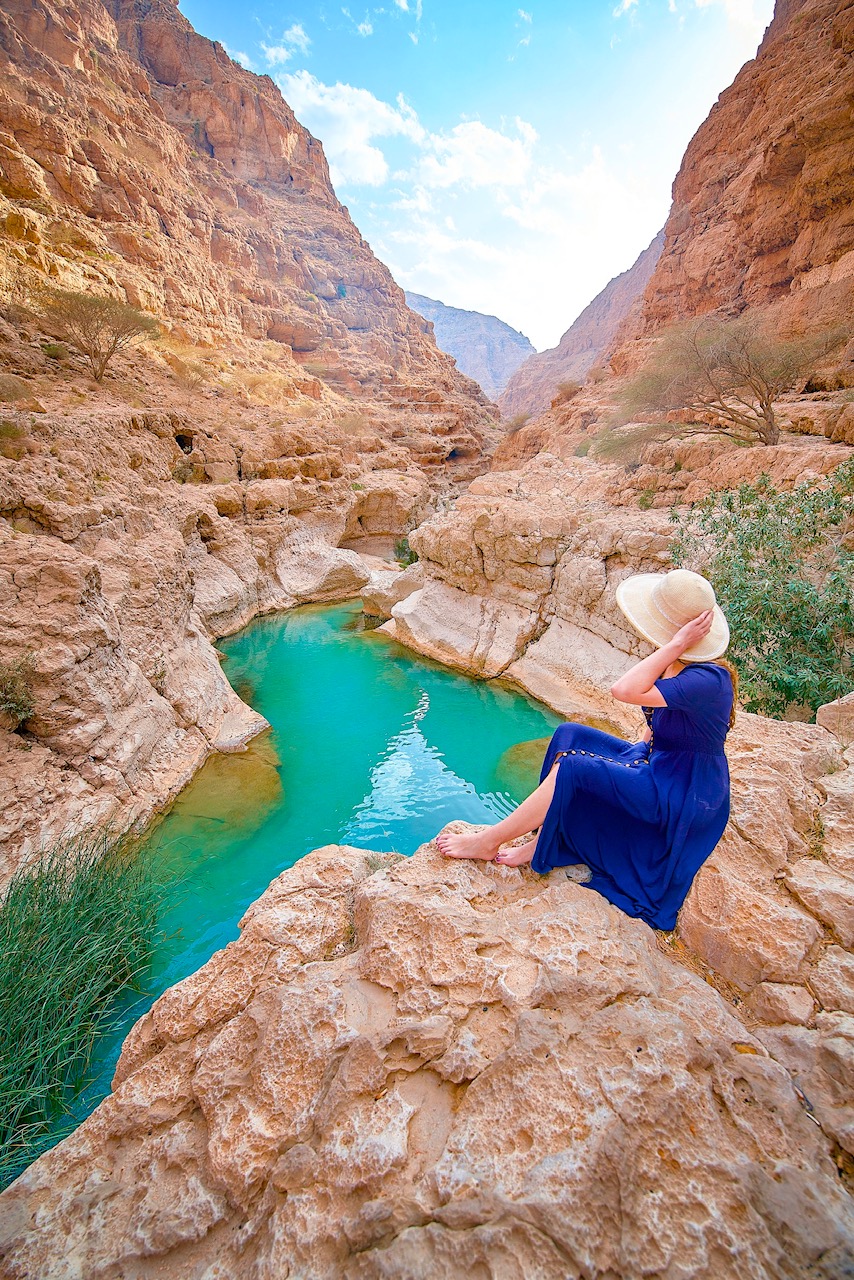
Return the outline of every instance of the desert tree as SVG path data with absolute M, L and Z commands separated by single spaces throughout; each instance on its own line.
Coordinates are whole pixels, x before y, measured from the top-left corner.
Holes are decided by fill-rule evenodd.
M 115 298 L 83 292 L 53 289 L 45 293 L 41 305 L 44 316 L 63 337 L 79 349 L 87 359 L 96 383 L 102 381 L 109 363 L 119 350 L 126 348 L 146 337 L 155 337 L 158 332 L 158 324 L 153 317 Z
M 714 431 L 744 443 L 770 445 L 778 443 L 781 434 L 774 406 L 781 394 L 796 387 L 844 336 L 836 330 L 785 339 L 748 317 L 729 319 L 708 317 L 669 331 L 656 343 L 644 365 L 627 384 L 620 399 L 623 422 L 640 413 L 686 410 L 699 414 L 703 431 Z

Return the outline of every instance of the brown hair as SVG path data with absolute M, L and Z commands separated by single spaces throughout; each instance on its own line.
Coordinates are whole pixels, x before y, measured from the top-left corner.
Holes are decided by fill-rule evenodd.
M 734 726 L 738 701 L 739 683 L 739 678 L 737 669 L 733 663 L 728 659 L 723 656 L 714 660 L 714 664 L 722 667 L 729 672 L 732 681 L 733 691 L 733 698 L 729 721 L 730 729 Z

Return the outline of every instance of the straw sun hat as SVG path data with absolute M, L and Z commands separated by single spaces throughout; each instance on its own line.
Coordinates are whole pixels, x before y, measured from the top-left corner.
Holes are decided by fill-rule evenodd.
M 668 643 L 684 625 L 708 609 L 713 609 L 714 614 L 710 632 L 697 644 L 682 654 L 682 661 L 708 661 L 722 656 L 729 643 L 729 629 L 725 616 L 716 602 L 713 587 L 702 575 L 683 569 L 675 569 L 663 574 L 637 574 L 621 582 L 616 589 L 617 603 L 631 624 L 640 635 L 658 647 Z

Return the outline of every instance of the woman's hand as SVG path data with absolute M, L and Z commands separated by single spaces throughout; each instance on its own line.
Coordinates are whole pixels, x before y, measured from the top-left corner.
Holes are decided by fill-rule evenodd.
M 707 635 L 712 625 L 713 611 L 708 610 L 686 624 L 676 633 L 672 639 L 649 656 L 638 663 L 620 678 L 611 688 L 612 695 L 619 700 L 631 704 L 659 708 L 668 706 L 666 700 L 659 689 L 655 687 L 655 682 L 662 677 L 671 665 L 679 660 L 682 654 Z
M 694 646 L 708 634 L 711 628 L 714 615 L 713 610 L 706 610 L 683 626 L 674 636 L 671 643 L 680 655 Z

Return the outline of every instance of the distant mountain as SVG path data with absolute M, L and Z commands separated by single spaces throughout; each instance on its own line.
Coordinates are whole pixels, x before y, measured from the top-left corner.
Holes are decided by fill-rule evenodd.
M 476 381 L 490 398 L 497 398 L 514 372 L 535 350 L 529 339 L 496 317 L 448 306 L 441 302 L 416 293 L 406 292 L 406 302 L 411 309 L 433 323 L 436 342 L 439 348 L 454 357 L 460 370 Z
M 665 234 L 662 230 L 629 269 L 613 279 L 584 310 L 562 337 L 557 347 L 532 356 L 516 372 L 506 386 L 498 401 L 505 419 L 520 413 L 539 414 L 548 408 L 560 382 L 572 380 L 581 382 L 596 363 L 608 354 L 612 341 L 623 323 L 635 312 L 639 312 L 644 291 L 662 252 Z

